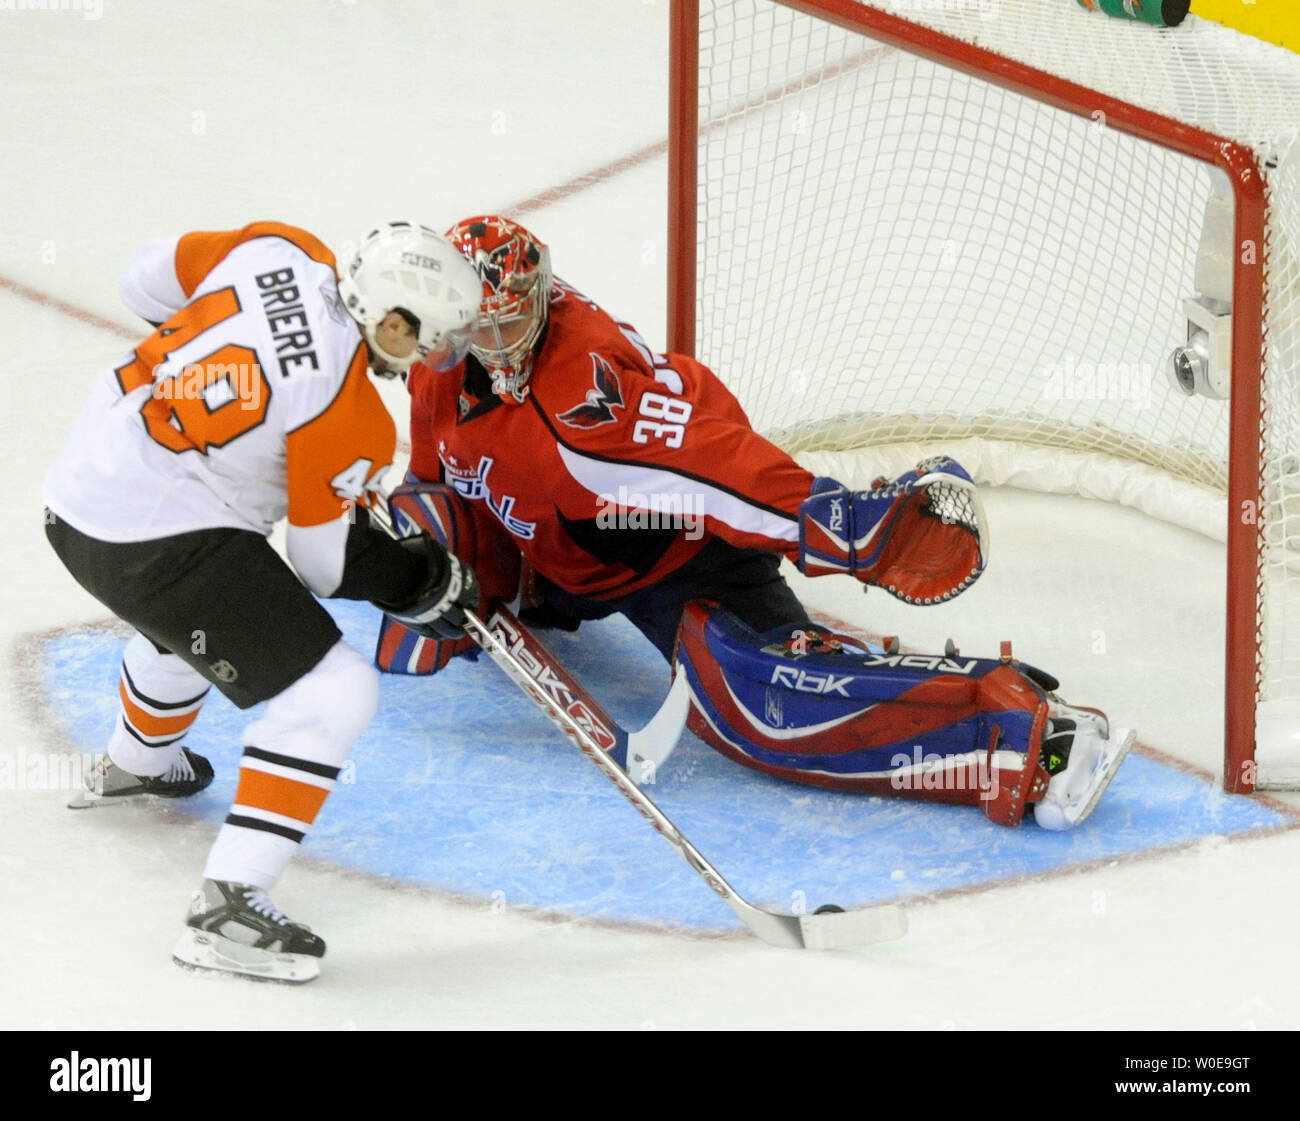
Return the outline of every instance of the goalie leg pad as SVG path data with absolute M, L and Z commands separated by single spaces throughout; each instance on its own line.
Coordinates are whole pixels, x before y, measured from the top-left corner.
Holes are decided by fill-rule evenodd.
M 1026 805 L 1041 798 L 1049 780 L 1039 763 L 1039 749 L 1049 710 L 1045 691 L 1015 665 L 995 659 L 874 653 L 864 649 L 826 652 L 785 642 L 786 634 L 760 636 L 730 612 L 697 600 L 684 613 L 676 654 L 691 689 L 693 704 L 688 726 L 723 755 L 753 769 L 799 783 L 839 790 L 980 806 L 990 819 L 1005 825 L 1019 824 Z
M 393 525 L 401 537 L 424 531 L 473 569 L 480 585 L 485 612 L 490 610 L 492 604 L 512 601 L 519 588 L 521 559 L 518 549 L 505 531 L 477 503 L 468 503 L 445 484 L 409 480 L 394 489 L 388 500 Z M 424 637 L 386 616 L 382 619 L 375 657 L 376 665 L 384 672 L 427 676 L 445 667 L 455 655 L 464 654 L 476 659 L 478 649 L 471 638 L 440 640 Z

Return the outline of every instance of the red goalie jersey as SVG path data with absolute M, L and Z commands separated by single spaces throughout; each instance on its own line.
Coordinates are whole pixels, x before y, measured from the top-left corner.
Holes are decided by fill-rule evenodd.
M 487 374 L 474 358 L 443 374 L 417 363 L 407 378 L 412 400 L 412 474 L 423 480 L 445 480 L 464 498 L 484 505 L 513 538 L 535 570 L 574 595 L 602 599 L 626 595 L 658 581 L 692 558 L 715 534 L 740 547 L 762 548 L 798 557 L 798 505 L 808 497 L 814 477 L 753 430 L 738 402 L 714 374 L 688 356 L 654 354 L 631 326 L 619 322 L 559 280 L 552 287 L 549 320 L 522 404 L 508 403 L 492 392 Z

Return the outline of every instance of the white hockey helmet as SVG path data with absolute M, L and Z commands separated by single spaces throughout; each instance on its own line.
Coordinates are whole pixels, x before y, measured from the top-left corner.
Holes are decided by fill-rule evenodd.
M 385 364 L 387 376 L 405 372 L 418 359 L 437 369 L 449 369 L 465 357 L 478 318 L 481 283 L 475 270 L 446 238 L 431 228 L 409 221 L 392 221 L 368 233 L 338 282 L 339 292 L 346 310 L 357 322 L 370 349 Z M 416 346 L 406 355 L 395 355 L 384 349 L 377 337 L 377 330 L 389 312 L 397 312 L 416 334 Z

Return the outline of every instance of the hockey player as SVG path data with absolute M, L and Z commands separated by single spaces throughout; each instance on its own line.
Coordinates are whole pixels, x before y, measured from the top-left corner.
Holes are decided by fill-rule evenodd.
M 439 233 L 409 222 L 392 223 L 369 234 L 340 281 L 331 252 L 310 233 L 271 221 L 232 231 L 192 233 L 152 243 L 131 263 L 120 285 L 125 305 L 157 328 L 119 366 L 104 373 L 45 486 L 47 536 L 77 582 L 137 631 L 123 653 L 117 726 L 80 804 L 147 793 L 174 797 L 197 793 L 212 781 L 212 767 L 182 743 L 213 685 L 242 709 L 266 701 L 264 712 L 246 728 L 236 798 L 210 852 L 174 957 L 183 964 L 299 983 L 315 977 L 326 945 L 310 928 L 285 918 L 267 896 L 318 814 L 377 702 L 377 673 L 364 657 L 347 645 L 315 596 L 371 600 L 426 634 L 459 634 L 464 611 L 478 601 L 472 572 L 427 537 L 399 543 L 370 526 L 366 510 L 395 451 L 395 427 L 366 371 L 393 377 L 418 359 L 434 369 L 459 361 L 478 307 L 479 278 Z M 287 515 L 288 567 L 266 540 L 274 524 Z
M 816 478 L 752 430 L 738 402 L 712 372 L 688 356 L 655 353 L 637 332 L 552 275 L 548 248 L 525 228 L 495 215 L 461 221 L 447 233 L 482 278 L 483 300 L 468 356 L 454 372 L 438 372 L 419 362 L 410 371 L 413 479 L 450 484 L 439 534 L 477 570 L 487 600 L 512 598 L 519 575 L 509 556 L 519 549 L 535 577 L 521 602 L 526 621 L 567 628 L 620 611 L 668 658 L 680 661 L 693 693 L 692 728 L 722 754 L 765 773 L 820 786 L 978 804 L 992 820 L 1014 826 L 1031 803 L 1041 826 L 1067 829 L 1089 814 L 1132 739 L 1111 731 L 1103 714 L 1061 703 L 1051 676 L 1006 658 L 926 657 L 870 650 L 814 625 L 778 570 L 783 555 L 808 575 L 847 574 L 917 605 L 944 602 L 971 586 L 987 563 L 987 536 L 970 476 L 949 458 L 929 460 L 899 479 L 853 494 L 831 478 Z M 397 672 L 434 672 L 465 644 L 423 642 L 391 624 L 382 635 L 376 661 Z

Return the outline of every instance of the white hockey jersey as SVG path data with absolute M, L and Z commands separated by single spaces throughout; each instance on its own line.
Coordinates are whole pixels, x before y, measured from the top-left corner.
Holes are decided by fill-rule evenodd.
M 132 263 L 121 284 L 127 307 L 161 326 L 116 368 L 103 373 L 63 453 L 45 480 L 44 501 L 55 514 L 86 535 L 110 542 L 142 541 L 205 528 L 230 527 L 266 533 L 286 514 L 292 527 L 320 527 L 340 521 L 354 503 L 367 504 L 394 455 L 395 427 L 368 375 L 366 345 L 338 296 L 333 254 L 311 234 L 279 223 L 259 222 L 236 231 L 194 233 L 152 244 Z M 342 536 L 331 531 L 326 536 L 341 548 Z

